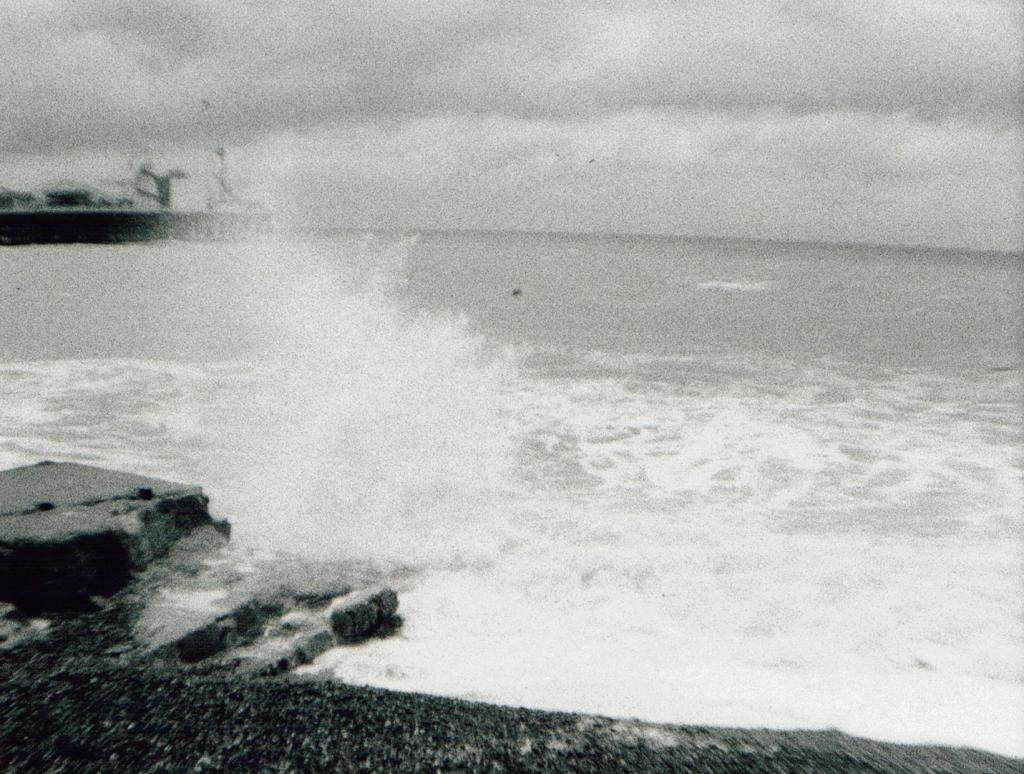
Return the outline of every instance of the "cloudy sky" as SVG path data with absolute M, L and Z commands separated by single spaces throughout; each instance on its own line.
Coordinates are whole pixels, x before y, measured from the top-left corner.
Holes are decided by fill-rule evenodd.
M 228 146 L 236 176 L 288 217 L 357 228 L 502 228 L 661 233 L 902 243 L 1002 249 L 1024 248 L 1024 156 L 1020 123 L 1024 6 L 1021 0 L 395 0 L 2 0 L 0 15 L 0 185 L 34 185 L 41 176 L 119 176 L 132 159 L 152 157 L 209 169 L 215 145 Z

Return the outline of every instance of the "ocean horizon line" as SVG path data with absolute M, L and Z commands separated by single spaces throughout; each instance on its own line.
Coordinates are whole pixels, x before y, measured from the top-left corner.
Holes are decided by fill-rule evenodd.
M 325 235 L 370 233 L 404 237 L 427 234 L 501 235 L 505 234 L 553 238 L 634 239 L 658 241 L 679 241 L 779 245 L 849 249 L 878 248 L 916 252 L 964 254 L 1003 258 L 1024 258 L 1024 245 L 1013 248 L 956 247 L 938 244 L 859 241 L 854 240 L 838 241 L 790 238 L 775 238 L 660 232 L 622 231 L 579 231 L 518 228 L 370 227 L 348 226 L 297 226 L 284 231 Z

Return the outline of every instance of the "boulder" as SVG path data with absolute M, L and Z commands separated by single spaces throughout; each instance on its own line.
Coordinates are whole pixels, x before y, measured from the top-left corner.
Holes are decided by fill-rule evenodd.
M 334 637 L 331 630 L 325 628 L 297 636 L 292 646 L 292 656 L 289 667 L 308 664 L 315 660 L 319 656 L 335 645 Z
M 286 636 L 273 637 L 229 654 L 226 658 L 231 663 L 234 670 L 240 673 L 262 676 L 272 676 L 282 674 L 300 666 L 308 664 L 335 645 L 335 639 L 329 628 L 322 627 Z
M 383 629 L 393 628 L 398 607 L 398 599 L 395 590 L 383 587 L 375 587 L 349 594 L 336 601 L 330 609 L 330 623 L 335 636 L 339 642 L 355 642 L 369 637 Z
M 223 651 L 251 643 L 263 636 L 268 622 L 283 614 L 285 607 L 283 601 L 271 599 L 263 600 L 256 599 L 247 601 L 230 612 L 178 639 L 174 644 L 177 659 L 185 663 L 193 663 L 204 660 Z
M 0 601 L 10 602 L 26 613 L 89 608 L 93 596 L 109 596 L 125 586 L 133 573 L 168 551 L 176 541 L 202 527 L 211 527 L 226 536 L 230 533 L 227 522 L 213 520 L 207 509 L 208 499 L 198 487 L 73 463 L 45 463 L 0 472 Z
M 190 629 L 174 640 L 156 648 L 155 653 L 190 665 L 213 658 L 213 663 L 227 664 L 247 672 L 266 675 L 280 673 L 311 662 L 338 642 L 350 643 L 395 627 L 398 598 L 391 589 L 375 588 L 343 596 L 332 611 L 329 629 L 321 612 L 317 613 L 298 597 L 283 592 L 280 596 L 249 600 L 231 610 Z

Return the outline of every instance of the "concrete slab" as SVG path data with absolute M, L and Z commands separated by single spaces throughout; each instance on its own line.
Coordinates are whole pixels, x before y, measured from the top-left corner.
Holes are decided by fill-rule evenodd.
M 133 573 L 145 568 L 153 559 L 164 556 L 176 542 L 202 528 L 211 527 L 226 539 L 230 528 L 226 522 L 213 520 L 207 509 L 208 500 L 200 488 L 154 478 L 73 463 L 44 463 L 0 472 L 0 600 L 13 603 L 22 611 L 85 609 L 92 604 L 92 596 L 109 596 L 125 586 Z
M 75 463 L 44 462 L 0 472 L 0 516 L 4 516 L 50 510 L 60 507 L 94 504 L 117 499 L 151 499 L 202 493 L 200 488 L 179 483 Z

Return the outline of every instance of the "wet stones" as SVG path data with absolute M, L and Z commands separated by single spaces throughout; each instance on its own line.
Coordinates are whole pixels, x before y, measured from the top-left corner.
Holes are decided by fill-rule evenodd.
M 155 661 L 205 673 L 228 669 L 251 675 L 275 675 L 309 663 L 330 648 L 392 633 L 401 625 L 396 591 L 378 586 L 351 591 L 374 581 L 367 571 L 341 565 L 295 561 L 286 556 L 241 557 L 226 548 L 230 525 L 209 516 L 207 497 L 196 487 L 73 463 L 42 463 L 0 472 L 0 650 L 47 635 L 47 622 L 36 616 L 64 611 L 88 611 L 124 626 L 126 639 L 103 652 L 108 656 Z M 52 617 L 59 628 L 69 621 L 95 620 L 90 616 Z
M 262 676 L 271 676 L 281 674 L 310 663 L 322 654 L 337 644 L 330 629 L 323 625 L 321 628 L 292 635 L 288 637 L 275 637 L 248 653 L 244 652 L 236 654 L 235 668 L 239 671 Z
M 338 645 L 356 643 L 373 636 L 385 636 L 396 631 L 402 622 L 397 615 L 398 599 L 394 589 L 374 587 L 338 597 L 326 612 L 305 607 L 298 596 L 284 596 L 273 599 L 251 600 L 159 648 L 157 654 L 185 664 L 204 662 L 230 666 L 245 672 L 266 675 L 278 674 L 309 663 L 327 650 Z
M 348 643 L 357 642 L 373 635 L 380 630 L 393 626 L 398 607 L 398 600 L 396 592 L 389 588 L 375 587 L 346 595 L 331 606 L 330 615 L 331 628 L 339 642 Z
M 284 603 L 276 600 L 253 600 L 245 603 L 229 613 L 200 628 L 190 632 L 174 643 L 177 659 L 184 663 L 193 663 L 201 661 L 229 649 L 254 642 L 263 635 L 268 621 L 284 613 Z

